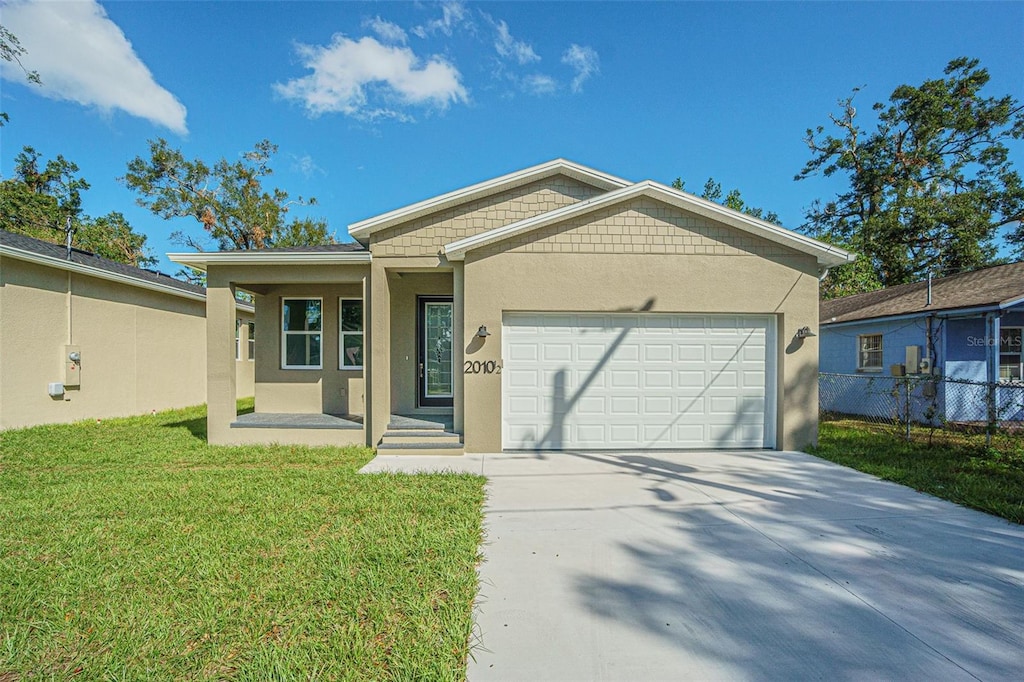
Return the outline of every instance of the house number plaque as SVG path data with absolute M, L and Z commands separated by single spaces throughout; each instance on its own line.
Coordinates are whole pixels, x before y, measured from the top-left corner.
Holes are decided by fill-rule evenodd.
M 465 361 L 464 366 L 464 374 L 501 374 L 501 366 L 500 362 L 492 361 Z

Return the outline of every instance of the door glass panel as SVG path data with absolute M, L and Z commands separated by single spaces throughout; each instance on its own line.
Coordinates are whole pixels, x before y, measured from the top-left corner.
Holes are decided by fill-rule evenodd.
M 425 397 L 450 397 L 452 393 L 453 370 L 452 365 L 452 320 L 453 306 L 451 302 L 431 303 L 424 303 L 424 321 Z

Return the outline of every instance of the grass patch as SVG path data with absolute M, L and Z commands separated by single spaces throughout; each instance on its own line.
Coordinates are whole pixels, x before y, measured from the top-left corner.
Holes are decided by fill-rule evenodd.
M 990 513 L 1017 523 L 1024 523 L 1024 442 L 1017 441 L 1010 447 L 1002 447 L 999 451 L 970 444 L 930 443 L 923 437 L 908 442 L 890 430 L 881 430 L 870 424 L 851 419 L 820 423 L 819 446 L 807 449 L 812 454 L 956 503 Z
M 191 408 L 149 416 L 25 429 L 0 433 L 0 678 L 11 677 L 292 679 L 464 679 L 482 527 L 483 477 L 468 475 L 359 475 L 355 472 L 373 456 L 369 448 L 211 447 L 205 443 L 205 408 Z

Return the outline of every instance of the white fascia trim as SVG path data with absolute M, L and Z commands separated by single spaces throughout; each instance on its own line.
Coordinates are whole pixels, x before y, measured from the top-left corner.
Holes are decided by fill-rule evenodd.
M 1007 309 L 1023 303 L 1024 303 L 1024 295 L 1016 298 L 1005 301 L 999 304 L 999 309 Z
M 31 252 L 0 244 L 0 254 L 13 258 L 106 280 L 199 301 L 206 301 L 206 295 L 150 281 L 95 267 Z
M 551 161 L 447 193 L 348 225 L 349 234 L 354 237 L 364 237 L 373 232 L 441 210 L 504 191 L 560 172 L 579 180 L 606 190 L 613 190 L 631 185 L 629 181 L 562 159 Z
M 294 252 L 282 253 L 250 251 L 222 252 L 168 253 L 167 258 L 173 262 L 205 272 L 209 265 L 258 265 L 301 264 L 312 265 L 354 263 L 371 263 L 371 255 L 368 251 L 352 252 Z
M 841 249 L 732 210 L 717 204 L 648 180 L 527 219 L 462 239 L 445 246 L 443 251 L 449 260 L 463 260 L 467 251 L 535 229 L 552 224 L 617 203 L 641 196 L 647 196 L 715 220 L 805 253 L 816 256 L 820 264 L 830 267 L 855 261 L 856 255 Z

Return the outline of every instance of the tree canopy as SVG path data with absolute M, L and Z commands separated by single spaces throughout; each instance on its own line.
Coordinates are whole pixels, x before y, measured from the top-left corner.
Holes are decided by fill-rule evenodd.
M 139 195 L 137 203 L 163 218 L 191 218 L 198 222 L 220 250 L 240 250 L 335 243 L 324 220 L 287 218 L 291 206 L 315 204 L 315 199 L 291 198 L 287 192 L 278 188 L 264 190 L 263 180 L 273 174 L 270 162 L 278 147 L 265 139 L 233 163 L 223 158 L 210 166 L 201 159 L 187 160 L 180 150 L 171 148 L 164 139 L 150 140 L 149 158 L 137 157 L 128 163 L 127 174 L 120 180 Z M 172 239 L 197 250 L 205 250 L 204 239 L 179 231 L 172 234 Z
M 69 220 L 72 231 L 72 244 L 76 247 L 116 261 L 136 266 L 148 266 L 157 262 L 145 252 L 146 236 L 135 232 L 121 213 L 113 212 L 96 219 L 82 213 L 82 192 L 90 188 L 89 182 L 78 176 L 79 166 L 60 155 L 43 163 L 40 153 L 27 145 L 15 158 L 14 177 L 0 182 L 0 228 L 53 243 L 64 243 Z
M 993 97 L 981 93 L 991 78 L 977 60 L 964 57 L 949 61 L 943 78 L 924 81 L 920 86 L 902 85 L 894 90 L 886 103 L 875 103 L 875 126 L 862 123 L 853 95 L 840 101 L 841 112 L 829 115 L 835 134 L 826 134 L 824 126 L 808 129 L 805 140 L 812 156 L 795 179 L 802 180 L 815 175 L 844 177 L 847 188 L 832 199 L 815 202 L 807 212 L 803 230 L 815 237 L 859 253 L 857 263 L 835 269 L 824 285 L 825 296 L 832 297 L 917 281 L 932 273 L 940 277 L 996 263 L 999 229 L 1010 229 L 1009 242 L 1016 245 L 1018 257 L 1024 257 L 1024 187 L 1009 158 L 1008 140 L 1024 138 L 1024 107 L 1011 96 Z
M 700 197 L 723 205 L 731 209 L 774 224 L 781 225 L 779 217 L 774 211 L 767 211 L 761 208 L 748 205 L 742 198 L 740 191 L 736 189 L 731 190 L 723 196 L 722 184 L 716 181 L 710 176 L 705 184 Z M 681 191 L 685 191 L 685 182 L 678 176 L 672 183 L 672 187 Z

